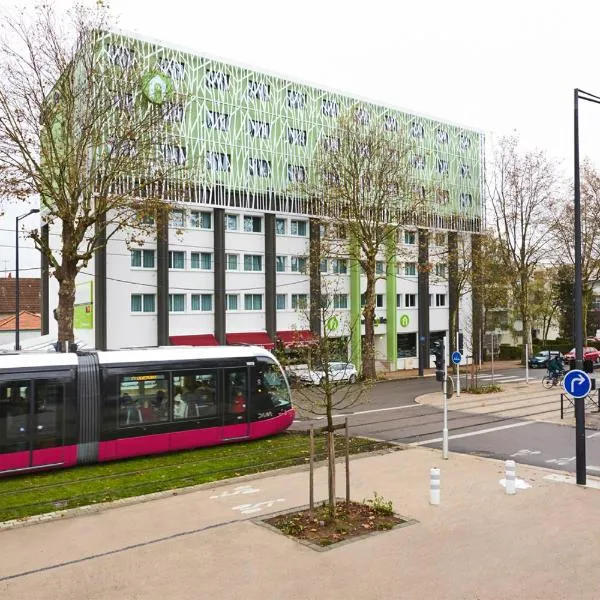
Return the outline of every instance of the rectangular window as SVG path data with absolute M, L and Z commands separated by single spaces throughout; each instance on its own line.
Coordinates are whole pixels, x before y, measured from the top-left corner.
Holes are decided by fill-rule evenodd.
M 291 307 L 293 310 L 306 309 L 308 305 L 308 294 L 291 294 Z
M 107 47 L 108 60 L 110 64 L 118 66 L 124 69 L 133 66 L 135 56 L 134 51 L 126 47 L 112 44 L 108 44 Z
M 212 253 L 204 252 L 192 252 L 190 258 L 190 266 L 192 269 L 211 270 L 212 268 Z
M 404 304 L 405 308 L 412 308 L 416 307 L 416 294 L 405 294 L 404 297 Z
M 410 333 L 406 334 L 397 334 L 397 352 L 398 358 L 417 357 L 417 347 L 416 343 L 417 341 L 417 337 L 416 333 Z
M 276 297 L 276 310 L 286 310 L 287 308 L 287 295 L 285 294 L 277 294 Z
M 290 225 L 290 235 L 296 236 L 307 237 L 307 221 L 291 220 Z
M 239 258 L 237 254 L 226 254 L 226 270 L 229 271 L 237 271 L 239 268 Z
M 471 207 L 472 205 L 472 195 L 469 193 L 462 193 L 460 194 L 460 198 L 461 210 L 465 210 Z
M 169 294 L 168 302 L 168 306 L 169 312 L 185 312 L 185 294 Z
M 190 227 L 196 228 L 207 229 L 212 229 L 212 215 L 210 212 L 200 211 L 191 211 L 189 221 Z
M 412 262 L 409 263 L 405 263 L 405 270 L 404 274 L 407 276 L 417 276 L 416 263 Z
M 185 224 L 185 211 L 181 209 L 175 209 L 170 211 L 169 216 L 169 227 L 183 228 Z
M 600 296 L 596 295 L 594 295 L 592 299 L 592 309 L 595 310 L 600 310 Z
M 460 134 L 459 139 L 459 148 L 463 151 L 464 151 L 468 150 L 471 144 L 471 140 L 468 136 L 464 134 Z
M 254 255 L 244 254 L 244 271 L 255 271 L 259 272 L 262 271 L 262 255 Z
M 438 189 L 435 193 L 437 203 L 444 205 L 448 204 L 450 197 L 449 192 L 448 190 L 444 190 Z
M 404 244 L 411 245 L 415 245 L 416 243 L 416 232 L 412 231 L 404 231 Z
M 435 268 L 435 272 L 436 276 L 443 278 L 447 277 L 446 276 L 446 264 L 442 263 L 436 263 Z
M 228 231 L 237 231 L 238 229 L 238 216 L 236 215 L 227 214 L 226 216 L 225 214 L 225 229 Z
M 263 296 L 260 294 L 244 294 L 244 310 L 251 311 L 258 311 L 262 310 L 262 300 Z
M 220 171 L 229 172 L 231 169 L 231 158 L 229 154 L 218 152 L 206 151 L 206 166 L 207 170 L 214 171 Z
M 387 131 L 397 131 L 398 127 L 398 123 L 396 117 L 392 115 L 385 115 L 384 118 L 384 129 Z
M 449 140 L 449 136 L 448 131 L 442 128 L 438 128 L 436 133 L 436 137 L 437 143 L 442 144 L 447 144 Z
M 464 164 L 464 163 L 460 165 L 460 173 L 461 177 L 466 178 L 470 178 L 471 176 L 471 169 L 470 165 Z
M 162 144 L 161 147 L 162 154 L 165 161 L 170 164 L 177 165 L 185 165 L 186 161 L 187 152 L 185 147 L 178 146 L 170 144 Z
M 376 307 L 379 308 L 384 308 L 384 294 L 376 294 Z
M 442 307 L 446 306 L 446 294 L 436 294 L 435 297 L 435 303 L 436 307 Z
M 254 216 L 243 216 L 243 228 L 244 232 L 248 232 L 261 233 L 262 231 L 262 218 Z
M 288 181 L 293 183 L 296 182 L 304 182 L 306 179 L 306 171 L 305 167 L 297 165 L 288 164 L 287 170 L 288 176 Z
M 296 129 L 294 128 L 288 127 L 287 134 L 288 143 L 293 145 L 306 146 L 307 134 L 305 130 Z
M 183 79 L 185 72 L 185 64 L 170 58 L 164 58 L 164 57 L 159 60 L 159 68 L 166 74 L 173 79 L 178 80 Z
M 184 108 L 182 104 L 176 102 L 168 101 L 164 102 L 161 108 L 163 117 L 165 121 L 170 122 L 183 122 L 184 118 Z
M 357 122 L 361 125 L 367 126 L 370 122 L 370 116 L 369 112 L 365 109 L 363 108 L 358 108 L 355 112 L 355 118 Z
M 326 259 L 321 259 L 320 264 L 320 272 L 323 273 L 327 273 L 328 271 L 328 260 Z
M 251 119 L 248 119 L 248 134 L 252 137 L 265 139 L 269 138 L 270 134 L 270 124 L 266 122 L 259 121 Z
M 428 301 L 428 306 L 431 307 L 432 305 L 432 294 L 429 294 Z
M 131 250 L 131 267 L 146 268 L 153 269 L 155 266 L 155 250 L 136 250 Z
M 291 256 L 291 272 L 300 273 L 305 273 L 306 271 L 307 259 L 304 257 Z
M 262 101 L 268 101 L 270 97 L 270 86 L 268 83 L 249 80 L 248 83 L 247 94 L 248 98 L 253 99 L 258 99 Z
M 279 235 L 285 235 L 287 230 L 286 224 L 286 220 L 287 219 L 277 218 L 275 223 L 276 225 L 276 234 Z
M 449 167 L 448 160 L 442 159 L 438 157 L 437 160 L 437 172 L 444 175 L 448 173 Z
M 248 158 L 248 174 L 251 176 L 266 177 L 270 177 L 271 173 L 271 163 L 264 159 L 252 158 Z
M 400 294 L 396 294 L 396 306 L 397 308 L 401 308 L 401 301 L 402 295 Z
M 411 160 L 411 165 L 412 163 L 413 168 L 421 170 L 425 168 L 425 157 L 422 155 L 414 155 Z
M 155 294 L 131 294 L 131 312 L 137 312 L 152 313 L 156 311 L 155 302 Z
M 288 107 L 295 109 L 301 109 L 305 107 L 306 99 L 306 94 L 296 90 L 288 89 L 287 92 L 287 103 Z
M 347 272 L 347 260 L 345 259 L 333 259 L 332 262 L 332 270 L 334 274 L 346 274 Z
M 412 137 L 419 138 L 423 138 L 424 136 L 424 126 L 421 122 L 413 121 L 411 124 L 410 129 L 410 133 Z
M 276 271 L 279 272 L 285 272 L 287 269 L 287 257 L 285 256 L 278 256 L 280 255 L 276 256 Z
M 230 311 L 237 311 L 238 309 L 238 295 L 236 294 L 227 294 L 226 296 L 226 300 L 227 310 Z
M 339 105 L 334 100 L 322 99 L 322 114 L 329 117 L 337 117 L 339 114 Z
M 381 275 L 385 273 L 385 262 L 381 261 L 376 261 L 375 270 L 376 274 Z
M 188 368 L 185 372 L 173 373 L 172 380 L 172 385 L 174 393 L 173 402 L 173 420 L 213 417 L 217 417 L 217 373 L 213 370 L 203 370 L 195 369 L 191 372 Z
M 441 247 L 445 246 L 446 241 L 446 237 L 444 233 L 436 233 L 434 237 L 434 242 L 436 246 Z
M 185 269 L 185 251 L 168 251 L 168 263 L 169 269 Z
M 213 297 L 212 294 L 191 294 L 191 311 L 199 311 L 210 312 L 213 310 L 212 305 L 212 301 Z
M 347 309 L 348 307 L 348 295 L 346 294 L 334 294 L 333 297 L 333 301 L 334 309 Z
M 207 111 L 206 116 L 205 122 L 208 129 L 213 129 L 225 132 L 229 130 L 230 122 L 230 114 L 222 113 L 214 111 Z
M 221 71 L 217 71 L 207 70 L 205 77 L 205 83 L 207 88 L 217 89 L 221 91 L 226 91 L 229 87 L 230 75 Z
M 119 377 L 119 426 L 124 427 L 161 422 L 169 420 L 169 379 L 167 373 L 149 373 L 145 372 L 138 375 L 124 375 Z

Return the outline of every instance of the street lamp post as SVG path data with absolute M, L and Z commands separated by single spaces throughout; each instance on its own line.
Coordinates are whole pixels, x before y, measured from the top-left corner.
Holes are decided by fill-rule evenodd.
M 20 344 L 20 300 L 19 277 L 19 221 L 24 218 L 32 214 L 39 213 L 40 209 L 31 209 L 28 213 L 16 217 L 15 224 L 15 253 L 16 251 L 15 260 L 15 350 L 18 351 L 21 349 Z

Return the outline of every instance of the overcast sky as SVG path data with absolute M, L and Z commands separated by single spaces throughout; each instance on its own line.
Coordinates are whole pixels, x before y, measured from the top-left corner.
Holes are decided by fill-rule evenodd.
M 201 0 L 111 0 L 110 4 L 121 28 L 234 62 L 308 82 L 483 130 L 489 142 L 517 131 L 525 148 L 541 148 L 560 161 L 566 177 L 573 176 L 573 91 L 575 87 L 600 95 L 600 40 L 598 36 L 600 5 L 592 0 L 510 0 L 496 1 L 474 0 L 368 0 L 304 0 L 297 2 L 266 0 L 205 2 Z M 581 153 L 600 167 L 600 105 L 581 103 L 580 117 Z M 0 276 L 5 269 L 14 269 L 14 211 L 0 219 Z M 22 252 L 22 268 L 40 264 L 33 251 Z M 0 7 L 14 6 L 14 0 L 0 0 Z M 67 7 L 71 2 L 55 0 L 56 7 Z M 25 222 L 35 225 L 35 215 Z M 19 206 L 17 214 L 28 211 Z

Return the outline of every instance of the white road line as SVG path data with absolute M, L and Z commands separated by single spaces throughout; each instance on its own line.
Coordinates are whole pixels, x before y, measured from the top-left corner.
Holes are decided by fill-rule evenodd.
M 503 430 L 535 424 L 537 421 L 525 421 L 496 427 L 460 434 L 451 435 L 447 438 L 450 440 L 482 435 L 493 432 Z M 409 446 L 420 446 L 433 443 L 442 442 L 444 438 L 441 437 L 410 443 Z
M 585 468 L 589 471 L 597 472 L 600 472 L 600 467 L 592 465 L 590 465 Z
M 587 435 L 586 438 L 589 439 L 600 436 L 600 431 L 597 431 L 597 432 Z
M 544 477 L 544 479 L 563 483 L 576 484 L 577 482 L 575 477 L 566 475 L 558 474 L 549 474 Z M 593 480 L 588 480 L 584 487 L 600 489 L 600 482 Z
M 358 411 L 353 413 L 341 413 L 331 415 L 334 417 L 348 417 L 358 415 L 367 414 L 390 411 L 408 409 L 426 406 L 421 404 L 413 404 L 411 405 L 406 405 L 394 407 L 390 407 L 378 409 L 374 409 L 362 411 Z M 304 422 L 312 420 L 322 420 L 326 418 L 325 416 L 321 416 L 313 418 L 309 418 L 302 420 L 295 419 L 294 423 Z

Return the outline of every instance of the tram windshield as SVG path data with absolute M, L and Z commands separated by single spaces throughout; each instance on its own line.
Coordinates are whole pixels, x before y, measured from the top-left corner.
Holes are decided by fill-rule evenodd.
M 262 357 L 258 359 L 259 367 L 262 372 L 263 383 L 264 389 L 270 400 L 273 408 L 286 408 L 291 406 L 291 400 L 289 387 L 286 379 L 279 365 L 271 359 Z

